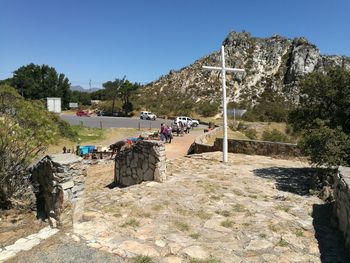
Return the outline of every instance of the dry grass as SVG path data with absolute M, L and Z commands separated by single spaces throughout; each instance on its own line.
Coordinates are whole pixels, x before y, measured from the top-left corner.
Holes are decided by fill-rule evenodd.
M 139 221 L 133 218 L 129 219 L 121 225 L 119 226 L 124 228 L 127 227 L 139 227 L 140 223 Z
M 234 223 L 234 222 L 228 219 L 226 219 L 226 220 L 221 222 L 221 226 L 228 228 L 232 228 Z
M 189 235 L 190 237 L 197 240 L 200 236 L 200 234 L 198 233 L 193 233 Z
M 228 129 L 228 139 L 235 139 L 239 140 L 250 139 L 242 133 L 238 131 L 234 131 L 230 129 Z M 217 137 L 218 138 L 223 138 L 223 134 L 222 133 L 218 133 L 217 136 L 214 136 L 208 139 L 207 142 L 208 145 L 213 145 Z
M 81 133 L 81 139 L 80 144 L 91 145 L 97 145 L 108 146 L 113 143 L 120 140 L 124 139 L 128 137 L 134 137 L 139 135 L 144 132 L 149 132 L 149 129 L 143 129 L 139 130 L 135 128 L 110 128 L 101 130 L 99 129 L 90 129 L 83 126 Z M 56 145 L 50 145 L 46 153 L 48 154 L 61 153 L 64 146 L 69 149 L 75 149 L 77 142 L 74 142 L 67 139 L 62 138 L 57 141 Z
M 247 210 L 245 206 L 241 204 L 237 204 L 233 206 L 232 209 L 234 212 L 246 212 Z
M 190 226 L 186 223 L 178 221 L 176 221 L 175 220 L 174 225 L 176 228 L 177 229 L 183 232 L 186 232 L 190 230 Z

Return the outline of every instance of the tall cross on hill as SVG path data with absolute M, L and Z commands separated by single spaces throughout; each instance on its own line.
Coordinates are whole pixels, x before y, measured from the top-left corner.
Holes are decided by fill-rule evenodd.
M 235 72 L 241 72 L 241 73 L 245 71 L 244 69 L 231 68 L 227 68 L 225 65 L 225 59 L 224 46 L 222 46 L 221 49 L 221 59 L 222 65 L 221 67 L 209 66 L 203 66 L 204 69 L 213 70 L 221 70 L 222 84 L 222 92 L 223 96 L 222 100 L 223 112 L 223 117 L 224 121 L 223 126 L 224 133 L 223 140 L 223 162 L 227 164 L 228 158 L 228 151 L 227 130 L 227 108 L 226 87 L 226 71 Z

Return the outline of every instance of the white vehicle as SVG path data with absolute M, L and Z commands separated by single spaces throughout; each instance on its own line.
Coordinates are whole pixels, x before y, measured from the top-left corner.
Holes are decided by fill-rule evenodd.
M 197 127 L 199 125 L 199 121 L 197 120 L 191 119 L 190 117 L 182 116 L 178 116 L 180 117 L 176 117 L 176 120 L 175 118 L 174 123 L 179 124 L 177 123 L 182 122 L 185 126 L 188 122 L 192 125 L 190 126 Z
M 157 116 L 151 112 L 147 111 L 142 111 L 140 114 L 140 119 L 151 120 L 156 120 Z

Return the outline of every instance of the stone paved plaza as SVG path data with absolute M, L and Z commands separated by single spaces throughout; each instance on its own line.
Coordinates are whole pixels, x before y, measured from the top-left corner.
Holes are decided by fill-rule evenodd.
M 86 242 L 88 246 L 112 253 L 125 259 L 141 255 L 148 255 L 156 262 L 187 262 L 193 258 L 220 262 L 321 262 L 318 242 L 315 237 L 313 210 L 313 206 L 322 205 L 322 201 L 315 196 L 308 194 L 308 190 L 304 187 L 308 180 L 306 175 L 301 172 L 307 164 L 298 160 L 283 160 L 260 156 L 252 156 L 236 154 L 229 154 L 229 162 L 226 166 L 221 163 L 221 153 L 217 152 L 178 158 L 167 163 L 168 178 L 164 183 L 148 182 L 124 188 L 112 188 L 106 187 L 113 179 L 113 164 L 109 163 L 91 167 L 88 173 L 85 198 L 76 206 L 71 236 L 81 242 Z M 297 180 L 307 178 L 299 186 Z

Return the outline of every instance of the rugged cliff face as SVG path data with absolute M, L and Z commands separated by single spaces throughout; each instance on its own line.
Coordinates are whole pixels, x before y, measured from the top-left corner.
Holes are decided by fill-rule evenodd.
M 227 73 L 228 98 L 232 101 L 244 101 L 254 103 L 261 93 L 268 88 L 283 95 L 287 99 L 298 100 L 298 81 L 307 74 L 316 71 L 323 71 L 332 66 L 342 66 L 350 70 L 350 58 L 342 56 L 329 56 L 321 55 L 317 47 L 309 42 L 304 38 L 288 39 L 278 35 L 267 38 L 262 38 L 252 37 L 248 32 L 231 32 L 222 43 L 225 46 L 226 64 L 231 67 L 243 68 L 247 71 L 242 74 L 237 74 Z M 220 53 L 218 51 L 196 61 L 192 64 L 177 71 L 172 71 L 167 75 L 161 77 L 157 80 L 145 86 L 144 91 L 145 95 L 157 95 L 158 98 L 164 98 L 158 102 L 161 107 L 163 102 L 168 96 L 173 101 L 180 101 L 187 97 L 193 102 L 219 102 L 221 97 L 221 85 L 219 72 L 209 71 L 202 69 L 202 65 L 207 65 L 220 66 Z

